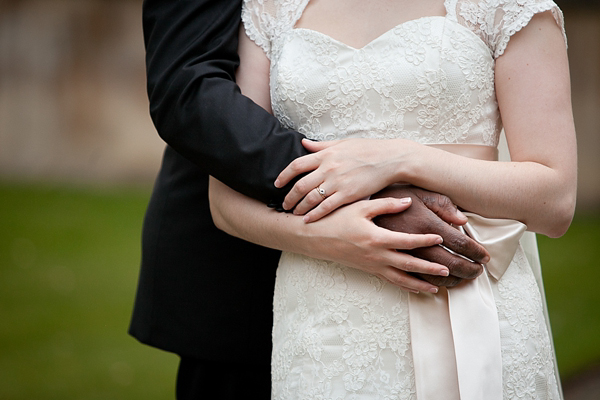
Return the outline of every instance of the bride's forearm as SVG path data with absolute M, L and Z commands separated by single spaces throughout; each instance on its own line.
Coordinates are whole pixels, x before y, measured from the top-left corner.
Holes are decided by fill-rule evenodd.
M 264 246 L 306 255 L 316 258 L 338 262 L 380 277 L 404 289 L 416 291 L 425 291 L 436 290 L 432 284 L 411 277 L 405 271 L 418 272 L 426 274 L 447 276 L 449 272 L 445 266 L 413 257 L 395 249 L 413 249 L 419 247 L 429 248 L 441 242 L 440 236 L 433 234 L 422 234 L 414 235 L 393 231 L 378 227 L 371 220 L 378 215 L 399 213 L 407 208 L 410 204 L 399 199 L 382 199 L 355 203 L 337 211 L 321 221 L 310 224 L 304 223 L 301 216 L 278 212 L 268 208 L 263 204 L 237 192 L 211 177 L 209 187 L 210 208 L 214 223 L 220 229 L 236 237 Z
M 547 165 L 535 161 L 507 162 L 485 161 L 467 158 L 434 148 L 405 142 L 402 156 L 398 163 L 396 180 L 403 181 L 434 191 L 446 194 L 458 205 L 466 210 L 475 212 L 487 217 L 516 219 L 526 224 L 530 230 L 553 237 L 562 235 L 568 227 L 572 218 L 575 203 L 576 181 L 576 162 L 568 157 L 560 158 Z M 407 151 L 407 146 L 412 148 Z
M 210 176 L 209 194 L 210 208 L 213 221 L 218 228 L 231 235 L 259 245 L 280 250 L 306 254 L 302 240 L 286 240 L 290 235 L 286 235 L 283 230 L 294 232 L 299 238 L 307 228 L 299 216 L 286 213 L 281 213 L 267 207 L 262 203 L 254 199 L 245 196 Z

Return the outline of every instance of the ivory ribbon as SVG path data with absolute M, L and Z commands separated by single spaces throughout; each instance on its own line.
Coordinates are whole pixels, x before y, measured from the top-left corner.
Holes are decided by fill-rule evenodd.
M 439 294 L 419 293 L 409 293 L 410 326 L 417 395 L 418 400 L 502 400 L 502 367 L 500 333 L 497 312 L 489 275 L 494 279 L 500 279 L 508 267 L 519 245 L 519 241 L 526 229 L 526 225 L 514 220 L 485 218 L 474 213 L 466 213 L 469 222 L 460 229 L 485 247 L 490 254 L 490 262 L 484 266 L 484 272 L 474 280 L 466 280 L 451 289 L 440 288 Z M 475 145 L 433 145 L 438 148 L 468 157 L 489 160 L 497 160 L 497 150 L 491 147 Z

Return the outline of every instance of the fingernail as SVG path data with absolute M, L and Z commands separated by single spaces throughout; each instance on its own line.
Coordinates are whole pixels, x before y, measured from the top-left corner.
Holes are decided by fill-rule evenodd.
M 400 198 L 400 203 L 404 205 L 405 204 L 409 204 L 413 201 L 412 200 L 410 197 Z
M 275 183 L 274 181 L 274 186 L 278 188 L 280 188 L 280 180 L 278 179 L 276 179 Z
M 420 292 L 417 290 L 411 290 L 413 289 L 409 290 L 411 292 L 415 294 L 419 294 Z
M 444 269 L 440 271 L 440 276 L 445 276 L 445 277 L 449 276 L 449 271 L 448 269 Z
M 310 221 L 310 217 L 307 215 L 306 214 L 303 218 L 303 220 L 306 224 L 307 223 Z
M 438 237 L 435 241 L 435 244 L 441 244 L 443 243 L 443 239 L 442 237 Z
M 482 263 L 485 264 L 489 262 L 490 260 L 490 256 L 487 256 L 482 259 Z
M 440 289 L 436 288 L 432 288 L 427 291 L 434 294 L 438 293 L 438 290 Z
M 459 218 L 463 219 L 467 219 L 467 217 L 458 209 L 456 210 L 456 214 Z

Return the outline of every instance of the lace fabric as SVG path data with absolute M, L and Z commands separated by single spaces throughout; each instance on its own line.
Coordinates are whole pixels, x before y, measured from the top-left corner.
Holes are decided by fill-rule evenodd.
M 495 59 L 503 54 L 511 37 L 527 25 L 535 14 L 547 11 L 551 11 L 558 24 L 561 28 L 566 42 L 566 35 L 564 29 L 564 20 L 562 12 L 552 0 L 445 0 L 444 4 L 449 18 L 453 19 L 467 27 L 479 36 L 493 52 Z M 268 57 L 271 57 L 271 43 L 282 33 L 292 29 L 301 16 L 309 0 L 244 0 L 242 18 L 246 32 L 251 39 L 263 48 Z
M 561 27 L 566 44 L 566 35 L 564 29 L 564 20 L 562 12 L 553 1 L 547 0 L 457 0 L 456 5 L 456 17 L 459 22 L 469 28 L 486 42 L 493 52 L 495 59 L 503 54 L 512 36 L 526 26 L 535 14 L 547 11 L 551 11 L 557 23 Z
M 280 36 L 280 50 L 272 54 L 271 79 L 271 95 L 274 114 L 286 125 L 317 141 L 350 137 L 389 138 L 402 137 L 422 143 L 467 143 L 497 146 L 500 128 L 499 113 L 494 94 L 494 72 L 488 48 L 466 28 L 443 17 L 426 17 L 399 25 L 360 49 L 354 49 L 323 34 L 307 29 L 294 29 Z
M 404 138 L 427 144 L 438 143 L 473 144 L 497 147 L 502 125 L 495 94 L 494 79 L 495 59 L 503 54 L 512 36 L 526 25 L 537 12 L 551 11 L 562 29 L 562 13 L 551 0 L 445 0 L 447 16 L 424 17 L 400 24 L 361 48 L 354 48 L 314 30 L 294 27 L 309 0 L 245 0 L 242 16 L 248 36 L 262 48 L 271 61 L 271 100 L 274 113 L 283 124 L 317 140 L 331 140 L 349 137 Z M 407 294 L 375 277 L 344 266 L 284 252 L 279 265 L 274 298 L 273 397 L 279 399 L 416 399 Z M 518 251 L 505 275 L 492 285 L 501 329 L 504 399 L 560 399 L 551 344 L 543 313 L 544 305 L 534 276 L 522 251 Z

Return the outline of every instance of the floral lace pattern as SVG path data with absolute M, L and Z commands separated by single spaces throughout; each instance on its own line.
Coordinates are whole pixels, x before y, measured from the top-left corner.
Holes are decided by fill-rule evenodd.
M 519 249 L 503 278 L 494 286 L 497 308 L 499 316 L 501 336 L 503 344 L 502 351 L 503 366 L 504 394 L 505 399 L 560 399 L 557 381 L 554 371 L 554 355 L 545 323 L 541 295 L 539 289 L 523 251 Z
M 457 20 L 469 28 L 487 43 L 496 58 L 503 54 L 512 36 L 526 26 L 535 14 L 547 11 L 551 11 L 556 21 L 563 29 L 563 34 L 566 43 L 563 14 L 553 1 L 549 0 L 458 0 L 457 4 Z
M 277 52 L 272 53 L 271 82 L 271 97 L 274 114 L 287 126 L 317 140 L 341 139 L 345 137 L 394 138 L 401 137 L 424 143 L 472 143 L 496 146 L 501 128 L 493 83 L 493 62 L 488 48 L 463 26 L 450 22 L 444 17 L 426 17 L 399 25 L 360 49 L 355 49 L 311 29 L 290 29 L 277 38 Z
M 495 94 L 494 77 L 495 59 L 502 55 L 512 35 L 524 27 L 537 12 L 551 11 L 562 28 L 562 14 L 554 2 L 546 0 L 445 0 L 447 15 L 420 18 L 400 24 L 361 48 L 354 48 L 314 30 L 294 27 L 309 0 L 245 0 L 242 16 L 248 36 L 261 46 L 271 61 L 271 99 L 274 113 L 283 124 L 317 140 L 331 140 L 349 137 L 404 138 L 426 144 L 437 143 L 477 144 L 496 147 L 502 126 Z M 366 273 L 336 264 L 284 252 L 280 261 L 275 289 L 272 370 L 274 399 L 416 399 L 410 335 L 408 297 L 406 293 Z M 504 379 L 504 399 L 560 399 L 551 346 L 543 315 L 543 304 L 533 274 L 522 252 L 518 253 L 500 282 L 493 283 L 501 329 Z
M 415 395 L 415 387 L 410 338 L 408 307 L 408 294 L 385 284 L 380 279 L 366 273 L 337 264 L 285 252 L 278 267 L 274 299 L 274 345 L 272 358 L 273 398 L 282 399 L 412 399 Z

